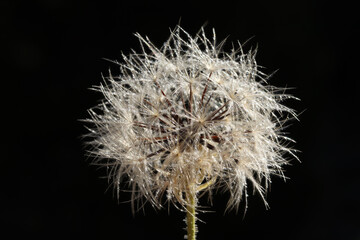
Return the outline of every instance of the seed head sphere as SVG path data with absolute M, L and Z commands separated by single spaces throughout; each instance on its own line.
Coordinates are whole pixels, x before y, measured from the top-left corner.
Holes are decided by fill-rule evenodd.
M 244 53 L 240 44 L 229 53 L 222 51 L 223 42 L 217 44 L 214 30 L 211 41 L 206 36 L 203 28 L 194 38 L 178 26 L 171 33 L 170 37 L 159 50 L 148 39 L 136 34 L 142 49 L 141 53 L 133 53 L 128 56 L 123 55 L 123 63 L 117 63 L 120 67 L 120 76 L 114 77 L 110 74 L 102 85 L 96 87 L 105 97 L 102 103 L 88 111 L 91 116 L 88 120 L 92 147 L 90 151 L 95 157 L 94 163 L 108 167 L 108 177 L 119 192 L 122 180 L 128 183 L 132 193 L 132 203 L 137 202 L 140 207 L 147 201 L 156 207 L 162 207 L 166 201 L 181 207 L 188 205 L 186 194 L 202 192 L 210 195 L 216 188 L 229 192 L 228 208 L 237 208 L 249 185 L 263 197 L 273 174 L 283 176 L 282 166 L 288 162 L 283 154 L 294 152 L 288 145 L 291 140 L 282 133 L 286 120 L 296 117 L 296 112 L 280 103 L 285 99 L 295 98 L 284 93 L 284 89 L 274 87 L 267 84 L 268 76 L 259 71 L 255 58 L 255 50 Z

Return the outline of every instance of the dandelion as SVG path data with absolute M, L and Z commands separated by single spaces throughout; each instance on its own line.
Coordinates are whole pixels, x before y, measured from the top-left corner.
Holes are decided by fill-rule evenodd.
M 187 212 L 188 239 L 195 239 L 196 229 L 195 224 L 199 198 L 206 193 L 210 199 L 215 188 L 230 192 L 227 209 L 237 209 L 242 199 L 246 198 L 248 185 L 261 195 L 266 205 L 264 196 L 272 175 L 283 176 L 282 167 L 287 161 L 283 154 L 294 152 L 287 144 L 292 140 L 281 133 L 285 122 L 291 117 L 296 117 L 296 112 L 280 103 L 284 100 L 293 97 L 284 93 L 284 89 L 274 87 L 267 84 L 268 76 L 261 72 L 255 60 L 256 49 L 245 53 L 240 44 L 228 54 L 221 49 L 225 41 L 216 44 L 215 30 L 211 41 L 206 36 L 203 28 L 194 38 L 178 26 L 171 33 L 170 37 L 159 50 L 147 39 L 136 33 L 142 49 L 141 53 L 133 53 L 128 56 L 123 55 L 123 63 L 117 63 L 120 67 L 120 76 L 114 77 L 110 73 L 103 84 L 95 88 L 104 95 L 105 99 L 101 104 L 89 110 L 91 117 L 87 121 L 93 124 L 90 131 L 92 149 L 91 153 L 96 156 L 95 163 L 107 167 L 109 177 L 118 193 L 123 180 L 128 182 L 132 192 L 132 208 L 140 207 L 147 202 L 158 208 L 163 207 L 164 203 L 171 203 Z

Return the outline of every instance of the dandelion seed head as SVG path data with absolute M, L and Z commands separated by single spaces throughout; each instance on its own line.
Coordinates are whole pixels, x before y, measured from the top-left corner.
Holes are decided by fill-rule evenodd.
M 90 122 L 91 152 L 95 157 L 94 163 L 107 166 L 109 177 L 118 193 L 124 180 L 129 183 L 132 193 L 132 201 L 141 207 L 143 202 L 149 202 L 156 207 L 161 207 L 166 201 L 182 207 L 187 205 L 186 193 L 203 191 L 209 193 L 219 188 L 229 192 L 228 208 L 237 208 L 242 199 L 247 196 L 248 183 L 263 197 L 269 183 L 271 175 L 283 176 L 282 167 L 287 161 L 283 154 L 294 152 L 288 145 L 291 140 L 282 133 L 283 126 L 290 117 L 296 117 L 296 112 L 282 104 L 283 100 L 294 97 L 284 94 L 284 90 L 267 84 L 267 75 L 260 71 L 255 60 L 255 51 L 244 52 L 241 45 L 229 54 L 222 50 L 223 41 L 217 45 L 214 31 L 212 41 L 207 38 L 203 29 L 193 38 L 178 25 L 171 33 L 170 37 L 161 48 L 156 48 L 148 39 L 136 34 L 142 48 L 141 52 L 123 56 L 123 62 L 119 63 L 120 73 L 119 77 L 108 76 L 103 84 L 96 88 L 105 96 L 101 104 L 89 110 L 91 117 L 86 121 Z

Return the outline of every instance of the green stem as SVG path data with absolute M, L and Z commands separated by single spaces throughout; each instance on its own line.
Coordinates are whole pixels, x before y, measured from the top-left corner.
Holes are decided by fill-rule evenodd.
M 188 198 L 189 204 L 187 207 L 187 214 L 186 218 L 187 228 L 187 232 L 188 240 L 195 240 L 196 238 L 196 194 L 194 193 L 188 193 L 187 200 Z

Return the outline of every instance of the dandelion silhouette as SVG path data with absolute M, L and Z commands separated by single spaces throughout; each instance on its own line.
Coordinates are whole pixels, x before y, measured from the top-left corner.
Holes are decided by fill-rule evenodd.
M 136 34 L 143 51 L 139 54 L 134 52 L 128 56 L 123 55 L 123 63 L 119 63 L 121 75 L 115 78 L 110 74 L 102 85 L 95 88 L 105 96 L 105 100 L 99 105 L 89 110 L 91 118 L 86 120 L 94 125 L 90 129 L 92 153 L 95 157 L 94 163 L 109 167 L 108 175 L 118 193 L 122 179 L 129 181 L 132 194 L 132 207 L 135 211 L 135 202 L 140 206 L 149 201 L 155 208 L 161 208 L 165 202 L 172 203 L 187 212 L 188 239 L 195 239 L 196 229 L 195 225 L 197 204 L 200 192 L 210 194 L 216 189 L 220 188 L 230 193 L 227 209 L 238 208 L 240 202 L 247 191 L 247 181 L 263 198 L 265 203 L 264 195 L 273 174 L 283 176 L 282 166 L 287 163 L 283 153 L 293 154 L 293 150 L 287 145 L 292 140 L 281 133 L 285 122 L 291 117 L 296 117 L 296 112 L 280 103 L 285 99 L 295 98 L 284 93 L 284 89 L 274 87 L 267 84 L 268 76 L 259 71 L 255 59 L 256 49 L 245 53 L 240 45 L 229 53 L 221 51 L 225 40 L 217 44 L 214 30 L 212 41 L 207 38 L 203 29 L 193 38 L 178 25 L 171 33 L 170 37 L 159 50 L 148 39 Z

